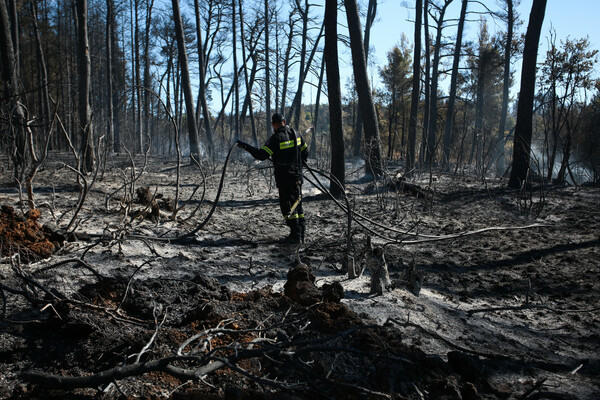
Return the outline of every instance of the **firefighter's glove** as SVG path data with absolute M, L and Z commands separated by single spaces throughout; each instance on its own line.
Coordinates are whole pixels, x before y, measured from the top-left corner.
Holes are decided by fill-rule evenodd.
M 250 147 L 250 145 L 240 140 L 237 141 L 237 146 L 247 151 Z

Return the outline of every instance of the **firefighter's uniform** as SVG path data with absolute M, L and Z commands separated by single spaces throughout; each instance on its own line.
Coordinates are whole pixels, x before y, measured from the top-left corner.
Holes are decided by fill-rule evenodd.
M 304 140 L 289 126 L 283 125 L 277 129 L 262 147 L 258 148 L 242 142 L 238 142 L 239 146 L 249 152 L 255 159 L 264 160 L 270 157 L 273 161 L 275 181 L 279 192 L 280 207 L 286 223 L 290 228 L 290 236 L 285 240 L 290 243 L 300 243 L 304 241 L 306 225 L 303 211 L 301 195 L 302 175 L 302 163 L 308 159 L 308 148 Z M 290 214 L 290 212 L 297 200 L 298 204 Z

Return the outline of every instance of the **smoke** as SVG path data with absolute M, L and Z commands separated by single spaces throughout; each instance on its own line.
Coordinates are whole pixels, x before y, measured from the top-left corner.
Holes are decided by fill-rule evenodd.
M 566 180 L 569 185 L 579 185 L 593 180 L 593 174 L 591 170 L 584 165 L 575 151 L 569 158 L 569 168 L 572 173 L 566 172 Z M 531 154 L 530 165 L 533 172 L 541 177 L 546 177 L 548 171 L 549 161 L 547 156 L 545 147 L 541 144 L 532 144 L 532 149 Z M 556 155 L 552 169 L 552 179 L 556 178 L 561 166 L 563 158 L 563 154 L 559 151 Z

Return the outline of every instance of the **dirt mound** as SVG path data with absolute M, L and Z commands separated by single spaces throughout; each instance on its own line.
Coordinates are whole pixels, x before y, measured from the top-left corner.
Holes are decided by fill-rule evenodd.
M 37 259 L 50 257 L 62 244 L 65 238 L 58 234 L 53 230 L 48 227 L 42 227 L 37 221 L 41 216 L 40 210 L 32 209 L 26 212 L 24 216 L 17 213 L 13 207 L 4 205 L 0 208 L 0 249 L 2 256 L 12 256 L 18 253 L 22 261 L 29 262 Z
M 323 300 L 329 302 L 339 303 L 344 296 L 343 288 L 339 282 L 335 282 L 330 284 L 324 284 L 321 288 L 317 288 L 314 283 L 316 278 L 310 271 L 308 267 L 304 265 L 299 265 L 290 269 L 287 275 L 287 280 L 284 286 L 284 294 L 294 301 L 305 306 L 310 306 Z

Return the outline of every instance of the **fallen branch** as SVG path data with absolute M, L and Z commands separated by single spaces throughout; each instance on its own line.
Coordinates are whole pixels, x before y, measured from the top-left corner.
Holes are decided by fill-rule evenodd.
M 334 197 L 331 194 L 324 186 L 318 183 L 318 178 L 315 183 L 305 176 L 309 182 L 329 196 L 339 208 L 346 213 L 355 217 L 353 220 L 360 226 L 368 232 L 375 236 L 387 241 L 382 247 L 393 244 L 416 244 L 461 238 L 489 231 L 517 230 L 551 226 L 550 225 L 537 223 L 524 226 L 494 227 L 489 227 L 471 231 L 462 232 L 446 235 L 431 235 L 413 232 L 412 229 L 406 230 L 400 230 L 377 222 L 355 211 L 344 205 Z M 392 233 L 420 238 L 423 238 L 409 241 L 395 239 L 375 231 L 364 224 L 361 220 Z M 314 171 L 320 173 L 324 176 L 327 176 L 320 171 L 308 168 L 311 173 Z
M 90 265 L 81 259 L 73 258 L 72 259 L 68 259 L 60 261 L 56 263 L 39 269 L 33 272 L 35 274 L 45 272 L 47 271 L 69 263 L 74 263 L 79 265 L 91 272 L 97 277 L 100 282 L 106 278 L 103 276 Z
M 400 326 L 406 327 L 406 326 L 415 328 L 426 334 L 439 340 L 445 343 L 451 347 L 457 350 L 462 352 L 471 354 L 490 359 L 499 358 L 503 356 L 496 354 L 490 353 L 486 353 L 464 347 L 454 343 L 448 339 L 442 336 L 435 332 L 431 332 L 421 326 L 414 323 L 408 321 L 404 322 L 399 321 L 393 318 L 388 318 L 384 324 L 384 326 L 390 322 Z
M 51 298 L 58 301 L 66 299 L 67 297 L 55 289 L 51 290 L 47 288 L 36 280 L 30 276 L 24 271 L 20 267 L 19 265 L 13 265 L 14 270 L 17 272 L 17 276 L 23 280 L 27 284 L 32 287 L 38 288 L 48 295 Z M 40 302 L 45 301 L 40 299 Z
M 547 227 L 550 225 L 546 224 L 535 223 L 533 224 L 522 226 L 494 227 L 483 228 L 471 231 L 461 232 L 454 234 L 436 236 L 432 235 L 431 236 L 427 236 L 423 239 L 412 240 L 408 241 L 398 241 L 387 243 L 385 245 L 398 243 L 405 244 L 418 244 L 427 242 L 431 242 L 461 238 L 474 235 L 481 233 L 492 231 L 499 231 L 518 230 L 536 228 L 543 227 Z M 416 234 L 416 236 L 426 236 L 424 235 Z
M 129 377 L 138 376 L 151 372 L 160 371 L 185 379 L 197 379 L 198 377 L 217 370 L 223 367 L 223 364 L 218 362 L 210 363 L 200 368 L 193 370 L 188 370 L 170 365 L 170 363 L 184 359 L 181 357 L 169 357 L 157 360 L 132 364 L 124 366 L 112 368 L 98 373 L 85 376 L 61 376 L 39 371 L 25 372 L 22 376 L 22 378 L 32 383 L 39 384 L 49 388 L 71 389 L 85 387 L 96 387 L 110 383 L 114 380 L 117 380 Z
M 577 400 L 578 398 L 574 396 L 560 393 L 544 391 L 540 391 L 531 395 L 526 398 L 528 400 L 535 400 L 539 399 L 542 400 Z
M 207 375 L 223 368 L 229 368 L 259 383 L 281 388 L 290 388 L 307 387 L 306 383 L 301 381 L 293 383 L 257 376 L 240 367 L 239 362 L 245 360 L 265 358 L 272 360 L 283 357 L 287 362 L 298 359 L 299 355 L 314 352 L 357 352 L 365 357 L 372 354 L 355 349 L 339 346 L 325 346 L 326 343 L 330 343 L 368 326 L 355 327 L 329 336 L 306 340 L 291 340 L 286 337 L 281 340 L 267 338 L 263 336 L 267 331 L 277 330 L 281 325 L 277 324 L 269 328 L 236 330 L 220 328 L 206 330 L 203 334 L 214 333 L 237 333 L 257 332 L 261 335 L 245 343 L 233 341 L 227 345 L 209 350 L 202 354 L 195 353 L 181 354 L 184 347 L 198 338 L 197 334 L 183 343 L 178 354 L 151 361 L 139 362 L 139 356 L 133 364 L 115 367 L 93 374 L 82 376 L 63 376 L 40 371 L 24 372 L 21 376 L 24 380 L 50 388 L 71 389 L 85 387 L 98 387 L 124 378 L 138 376 L 151 372 L 163 372 L 184 381 L 191 380 L 197 381 Z M 320 380 L 349 389 L 350 388 L 369 394 L 386 397 L 386 395 L 356 385 L 331 381 L 326 377 L 319 376 Z M 154 335 L 138 355 L 140 355 L 150 346 L 155 337 Z M 396 357 L 382 355 L 375 356 L 406 361 Z M 192 368 L 180 367 L 187 363 L 195 366 Z M 303 329 L 295 329 L 296 333 Z M 315 370 L 310 373 L 316 374 Z
M 39 289 L 51 299 L 50 304 L 55 309 L 58 304 L 66 304 L 99 311 L 104 312 L 117 321 L 134 324 L 142 326 L 147 326 L 149 322 L 121 314 L 119 308 L 113 308 L 103 307 L 79 300 L 73 299 L 66 296 L 55 288 L 48 288 L 26 272 L 16 263 L 13 267 L 17 277 L 23 281 L 22 287 L 27 290 L 15 289 L 0 282 L 0 289 L 4 303 L 3 308 L 4 313 L 2 317 L 5 317 L 6 303 L 6 297 L 5 292 L 17 295 L 22 296 L 36 307 L 49 304 L 48 298 L 44 298 L 37 296 L 33 289 Z M 84 266 L 94 273 L 100 281 L 106 279 L 94 270 L 93 268 L 81 260 L 77 259 L 68 259 L 33 272 L 37 273 L 45 271 L 70 262 L 76 262 Z
M 138 362 L 128 365 L 116 367 L 94 374 L 83 376 L 62 376 L 39 371 L 32 371 L 23 373 L 22 378 L 32 383 L 39 384 L 49 388 L 72 389 L 86 387 L 96 387 L 129 377 L 139 376 L 151 372 L 164 372 L 182 380 L 197 380 L 230 364 L 237 363 L 238 361 L 281 351 L 279 347 L 264 348 L 244 351 L 234 347 L 228 346 L 215 349 L 205 356 L 171 356 L 147 362 Z M 202 364 L 198 367 L 189 369 L 170 365 L 175 362 L 184 362 L 186 361 Z M 232 354 L 226 357 L 214 356 L 219 351 L 226 351 L 233 350 Z
M 154 334 L 152 335 L 150 339 L 142 349 L 136 356 L 135 363 L 139 363 L 143 354 L 151 347 L 155 340 L 158 334 L 160 329 L 166 320 L 167 316 L 167 315 L 166 311 L 161 322 L 160 323 L 155 319 L 156 326 Z M 156 309 L 153 309 L 154 313 L 156 312 Z
M 599 311 L 600 307 L 591 308 L 587 309 L 559 309 L 543 305 L 524 304 L 520 306 L 491 307 L 487 308 L 474 309 L 468 311 L 468 315 L 471 316 L 477 313 L 487 312 L 506 311 L 517 311 L 531 309 L 542 309 L 558 313 L 577 313 L 592 312 Z

